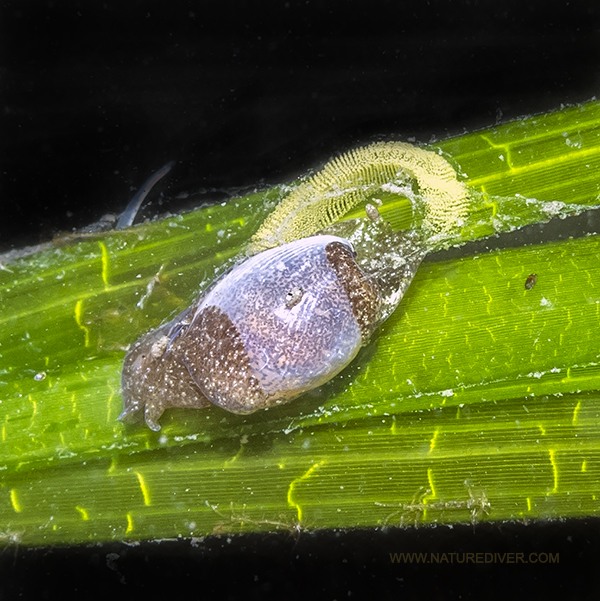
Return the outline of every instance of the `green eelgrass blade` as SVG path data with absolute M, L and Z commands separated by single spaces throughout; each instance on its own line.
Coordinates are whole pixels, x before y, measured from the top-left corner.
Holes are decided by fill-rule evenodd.
M 306 527 L 313 528 L 597 515 L 600 437 L 597 415 L 600 410 L 600 237 L 594 235 L 424 263 L 402 304 L 378 337 L 345 373 L 318 392 L 288 406 L 242 418 L 216 410 L 168 412 L 157 435 L 144 428 L 127 428 L 115 420 L 121 409 L 119 380 L 124 348 L 145 331 L 177 313 L 239 250 L 284 191 L 275 188 L 232 202 L 101 237 L 64 243 L 5 264 L 0 276 L 0 538 L 33 544 L 204 535 L 211 532 Z M 479 199 L 456 241 L 465 241 L 548 219 L 548 206 L 535 201 L 562 201 L 554 209 L 562 216 L 599 204 L 600 103 L 591 103 L 437 143 L 464 175 Z M 384 198 L 384 215 L 398 226 L 409 219 L 405 199 Z M 539 276 L 535 288 L 526 291 L 524 281 L 531 272 Z

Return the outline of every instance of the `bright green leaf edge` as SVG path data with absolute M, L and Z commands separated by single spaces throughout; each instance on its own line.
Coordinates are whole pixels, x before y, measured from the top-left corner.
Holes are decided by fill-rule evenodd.
M 283 408 L 242 418 L 214 409 L 196 412 L 172 411 L 164 416 L 162 433 L 124 426 L 115 420 L 121 408 L 119 377 L 124 348 L 146 330 L 178 312 L 235 255 L 287 188 L 282 186 L 129 230 L 74 241 L 67 238 L 48 248 L 2 265 L 0 278 L 0 540 L 30 545 L 203 536 L 213 533 L 289 529 L 376 526 L 592 516 L 599 513 L 597 485 L 600 468 L 600 240 L 598 235 L 508 249 L 423 264 L 400 308 L 351 367 L 323 389 Z M 600 103 L 592 102 L 436 143 L 479 196 L 468 221 L 457 234 L 457 242 L 477 239 L 499 230 L 540 221 L 539 210 L 526 202 L 526 198 L 597 207 L 600 183 Z M 384 216 L 397 227 L 408 225 L 408 201 L 390 195 L 382 199 Z M 535 288 L 526 291 L 523 283 L 531 272 L 539 275 Z

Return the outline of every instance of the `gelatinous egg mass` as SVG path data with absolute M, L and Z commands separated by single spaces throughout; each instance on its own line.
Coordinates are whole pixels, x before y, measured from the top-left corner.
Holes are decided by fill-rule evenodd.
M 123 370 L 124 418 L 144 410 L 146 422 L 152 429 L 159 429 L 157 421 L 165 408 L 173 406 L 201 407 L 211 403 L 232 412 L 243 414 L 286 402 L 328 381 L 351 362 L 380 321 L 385 306 L 376 279 L 365 274 L 358 265 L 351 244 L 346 240 L 335 236 L 320 235 L 299 240 L 259 253 L 236 266 L 213 285 L 186 314 L 141 339 L 128 353 Z

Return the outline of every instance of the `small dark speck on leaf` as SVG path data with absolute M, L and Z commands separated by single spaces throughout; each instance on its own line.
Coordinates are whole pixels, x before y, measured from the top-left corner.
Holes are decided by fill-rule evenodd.
M 538 276 L 536 275 L 538 274 L 531 274 L 526 278 L 524 286 L 526 290 L 530 290 L 536 285 Z

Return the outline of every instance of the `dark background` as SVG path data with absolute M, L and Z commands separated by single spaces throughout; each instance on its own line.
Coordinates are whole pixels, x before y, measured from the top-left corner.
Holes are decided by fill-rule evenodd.
M 206 199 L 221 198 L 233 188 L 287 181 L 348 147 L 383 136 L 424 142 L 592 98 L 598 87 L 600 9 L 596 1 L 569 3 L 511 0 L 496 2 L 365 2 L 225 2 L 135 2 L 35 2 L 3 0 L 0 15 L 0 97 L 2 104 L 0 139 L 0 250 L 44 240 L 56 233 L 87 225 L 109 211 L 120 212 L 141 182 L 170 159 L 178 164 L 156 193 L 150 212 L 185 209 Z M 162 207 L 155 205 L 159 192 L 164 196 Z
M 149 212 L 186 209 L 206 199 L 221 199 L 237 188 L 287 181 L 347 147 L 382 137 L 427 141 L 584 101 L 598 93 L 600 48 L 600 7 L 597 1 L 570 3 L 509 1 L 489 2 L 244 2 L 67 2 L 14 2 L 0 1 L 0 251 L 49 239 L 58 232 L 88 225 L 109 211 L 119 212 L 148 174 L 173 158 L 178 164 L 154 194 Z M 554 592 L 564 598 L 592 598 L 599 588 L 591 572 L 600 552 L 597 522 L 572 521 L 542 525 L 511 524 L 471 527 L 311 534 L 213 539 L 196 547 L 186 542 L 129 546 L 113 544 L 90 547 L 0 551 L 0 598 L 53 598 L 79 594 L 179 595 L 184 583 L 192 583 L 192 598 L 258 598 L 277 591 L 289 598 L 306 597 L 307 587 L 328 591 L 326 599 L 362 598 L 369 592 L 377 598 L 483 598 L 496 591 L 498 596 L 537 597 Z M 443 568 L 389 565 L 388 552 L 405 551 L 559 551 L 559 566 L 479 566 Z

